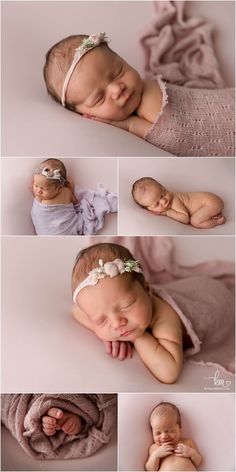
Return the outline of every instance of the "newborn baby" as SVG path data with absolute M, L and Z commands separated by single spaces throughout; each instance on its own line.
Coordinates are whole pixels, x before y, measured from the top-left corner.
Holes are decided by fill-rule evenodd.
M 190 89 L 186 87 L 164 83 L 158 75 L 155 80 L 143 80 L 137 71 L 132 68 L 126 61 L 108 47 L 109 40 L 104 32 L 89 36 L 83 35 L 75 35 L 64 39 L 56 44 L 48 51 L 44 68 L 44 76 L 47 89 L 51 97 L 65 107 L 84 116 L 119 127 L 173 154 L 183 156 L 234 156 L 234 90 L 228 89 L 211 90 L 207 89 Z
M 221 214 L 224 206 L 222 199 L 213 193 L 205 192 L 194 192 L 172 193 L 166 188 L 154 179 L 150 177 L 142 177 L 133 184 L 132 191 L 132 195 L 135 202 L 155 215 L 165 215 L 175 220 L 185 224 L 191 224 L 193 227 L 205 229 L 214 227 L 225 223 L 225 217 Z
M 36 200 L 44 205 L 67 204 L 71 203 L 76 204 L 77 202 L 72 190 L 72 184 L 67 180 L 66 173 L 66 169 L 64 165 L 60 160 L 56 159 L 48 159 L 43 161 L 40 165 L 34 172 L 32 189 Z
M 80 416 L 72 413 L 65 410 L 62 410 L 58 408 L 50 408 L 45 416 L 42 417 L 42 428 L 44 433 L 48 436 L 53 436 L 58 430 L 62 430 L 65 433 L 69 435 L 77 435 L 81 430 L 82 423 Z
M 173 404 L 166 402 L 162 402 L 155 407 L 150 416 L 150 423 L 152 431 L 154 443 L 150 446 L 148 459 L 145 465 L 145 471 L 156 471 L 160 470 L 171 471 L 190 471 L 197 470 L 197 468 L 200 464 L 202 459 L 197 447 L 191 439 L 185 439 L 181 437 L 181 418 L 178 408 Z

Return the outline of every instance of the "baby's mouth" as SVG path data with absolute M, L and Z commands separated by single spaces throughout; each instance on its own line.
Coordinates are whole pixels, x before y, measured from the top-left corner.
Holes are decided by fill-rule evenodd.
M 119 338 L 121 337 L 125 337 L 130 335 L 131 334 L 136 330 L 134 329 L 130 330 L 127 330 L 123 331 L 119 334 Z
M 124 92 L 121 97 L 120 101 L 120 105 L 121 107 L 125 106 L 130 99 L 132 97 L 134 92 Z

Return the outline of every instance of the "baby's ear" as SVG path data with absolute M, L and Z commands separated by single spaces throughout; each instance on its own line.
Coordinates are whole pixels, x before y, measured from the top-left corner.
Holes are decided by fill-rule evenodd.
M 152 291 L 151 290 L 149 285 L 145 280 L 145 290 L 148 292 Z

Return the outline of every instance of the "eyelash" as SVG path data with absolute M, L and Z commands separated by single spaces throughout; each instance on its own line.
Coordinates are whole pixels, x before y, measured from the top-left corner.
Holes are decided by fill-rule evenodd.
M 105 317 L 104 319 L 98 320 L 96 324 L 98 325 L 96 326 L 101 326 L 106 323 L 107 319 Z
M 121 311 L 124 311 L 128 309 L 135 303 L 136 299 L 134 300 L 130 303 L 128 303 L 130 304 L 126 306 L 122 308 L 121 307 Z

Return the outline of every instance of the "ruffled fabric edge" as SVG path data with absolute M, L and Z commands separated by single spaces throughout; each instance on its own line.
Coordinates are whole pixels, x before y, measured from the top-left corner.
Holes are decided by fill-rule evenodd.
M 147 136 L 151 131 L 152 129 L 156 124 L 163 113 L 164 109 L 168 103 L 168 96 L 166 88 L 166 82 L 163 81 L 162 76 L 163 75 L 157 75 L 155 78 L 161 90 L 162 94 L 162 104 L 161 109 L 158 113 L 156 118 L 153 124 L 149 129 L 145 135 L 144 138 L 145 140 Z

